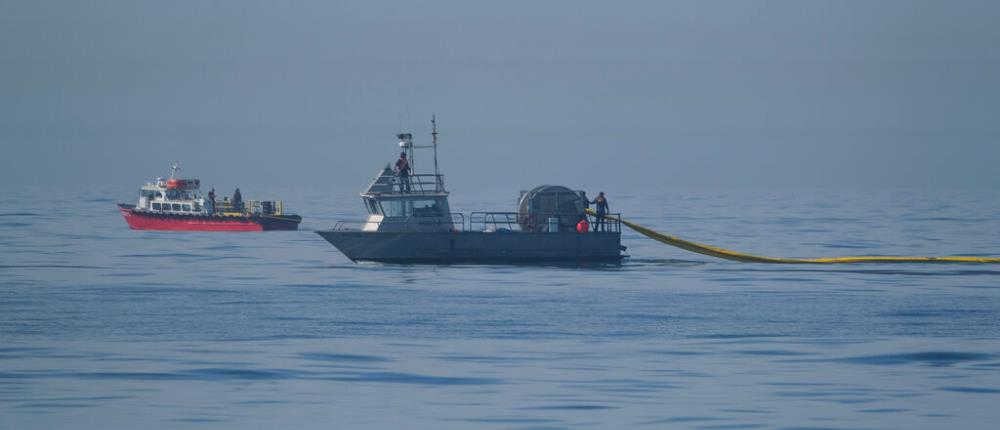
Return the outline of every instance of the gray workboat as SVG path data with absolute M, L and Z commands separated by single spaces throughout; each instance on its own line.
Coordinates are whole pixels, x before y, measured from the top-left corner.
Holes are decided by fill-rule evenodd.
M 411 134 L 397 134 L 400 147 L 412 173 L 405 176 L 389 165 L 380 170 L 361 196 L 368 215 L 363 221 L 339 221 L 334 228 L 316 232 L 353 261 L 370 261 L 394 263 L 508 263 L 523 264 L 548 263 L 619 262 L 623 257 L 619 216 L 609 217 L 602 231 L 589 231 L 581 219 L 594 226 L 596 220 L 585 211 L 586 199 L 582 192 L 565 187 L 545 185 L 521 193 L 517 212 L 474 212 L 468 215 L 451 212 L 443 177 L 437 169 L 437 135 L 435 126 L 431 145 L 414 145 Z M 414 174 L 414 149 L 434 149 L 434 174 Z

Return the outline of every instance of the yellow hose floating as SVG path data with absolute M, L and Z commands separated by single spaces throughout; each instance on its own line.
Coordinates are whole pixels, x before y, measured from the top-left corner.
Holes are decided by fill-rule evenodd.
M 742 262 L 796 264 L 825 264 L 848 263 L 921 263 L 925 262 L 940 263 L 1000 263 L 1000 258 L 994 257 L 951 256 L 933 257 L 907 256 L 856 256 L 821 258 L 786 258 L 762 256 L 742 253 L 686 240 L 673 236 L 661 233 L 620 218 L 608 215 L 608 219 L 617 220 L 637 232 L 660 242 L 689 251 L 713 257 Z M 592 209 L 587 209 L 588 214 L 595 214 Z

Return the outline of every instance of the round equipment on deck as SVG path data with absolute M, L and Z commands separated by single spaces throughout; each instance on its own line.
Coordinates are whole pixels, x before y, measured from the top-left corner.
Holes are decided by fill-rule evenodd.
M 572 232 L 581 218 L 584 214 L 584 200 L 580 193 L 569 188 L 561 186 L 543 185 L 522 194 L 519 204 L 518 215 L 518 221 L 523 231 L 549 231 L 549 218 L 558 218 L 558 231 Z

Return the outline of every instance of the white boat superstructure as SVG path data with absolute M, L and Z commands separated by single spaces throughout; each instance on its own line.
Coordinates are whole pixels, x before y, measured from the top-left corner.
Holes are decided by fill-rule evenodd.
M 159 177 L 153 182 L 146 183 L 140 190 L 138 202 L 135 208 L 136 210 L 160 213 L 183 214 L 207 214 L 211 211 L 206 205 L 206 198 L 200 194 L 200 181 L 196 179 L 179 179 L 175 177 L 179 168 L 176 162 L 172 167 L 171 176 L 166 179 Z

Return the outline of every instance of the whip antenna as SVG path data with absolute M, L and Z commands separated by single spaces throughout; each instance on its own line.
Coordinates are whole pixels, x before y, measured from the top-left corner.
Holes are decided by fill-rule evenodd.
M 436 116 L 432 113 L 432 140 L 434 155 L 434 168 L 436 188 L 436 192 L 441 192 L 440 185 L 440 178 L 438 166 L 437 153 L 437 137 L 438 133 L 436 129 Z

